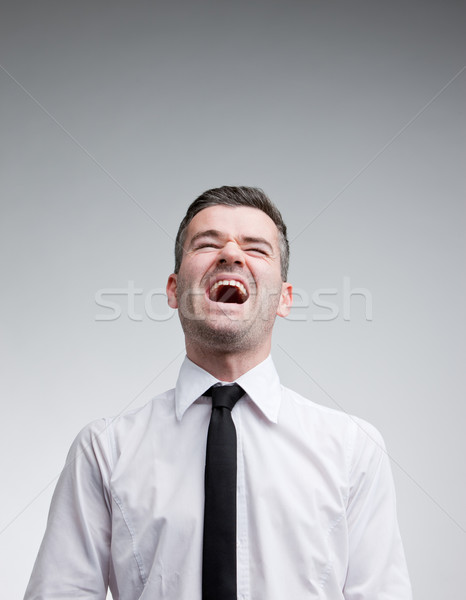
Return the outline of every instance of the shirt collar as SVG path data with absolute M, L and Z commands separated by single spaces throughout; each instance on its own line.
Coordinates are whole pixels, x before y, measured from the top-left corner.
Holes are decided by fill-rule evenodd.
M 261 411 L 267 419 L 277 424 L 281 398 L 281 387 L 278 375 L 270 355 L 265 360 L 238 378 L 236 382 L 243 388 L 248 396 Z M 181 420 L 186 410 L 209 388 L 220 381 L 215 377 L 194 363 L 186 356 L 180 370 L 175 390 L 175 407 L 177 420 Z

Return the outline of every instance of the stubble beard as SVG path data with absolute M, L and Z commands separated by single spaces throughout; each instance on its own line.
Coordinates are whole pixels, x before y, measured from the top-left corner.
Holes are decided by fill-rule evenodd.
M 203 296 L 203 292 L 189 290 L 179 281 L 180 302 L 179 309 L 179 317 L 187 343 L 194 344 L 208 352 L 229 353 L 252 351 L 262 345 L 271 335 L 280 295 L 276 293 L 265 293 L 262 298 L 256 297 L 254 306 L 248 307 L 246 318 L 237 317 L 231 318 L 228 314 L 228 304 L 224 304 L 226 312 L 222 315 L 213 312 L 209 314 L 196 307 L 196 295 Z M 254 298 L 250 297 L 248 302 L 252 302 Z
M 251 350 L 254 346 L 253 340 L 250 334 L 250 329 L 246 327 L 227 328 L 215 327 L 210 327 L 206 321 L 196 321 L 180 318 L 186 339 L 209 352 L 217 352 L 221 354 Z

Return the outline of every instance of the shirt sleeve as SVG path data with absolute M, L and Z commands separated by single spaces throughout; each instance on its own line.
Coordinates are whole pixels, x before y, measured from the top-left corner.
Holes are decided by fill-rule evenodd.
M 349 493 L 347 513 L 349 548 L 349 561 L 344 591 L 344 600 L 412 600 L 411 588 L 397 520 L 395 490 L 389 460 L 382 437 L 374 427 L 359 419 L 353 419 L 354 428 L 352 462 L 350 466 Z
M 45 535 L 38 554 L 24 600 L 65 600 L 69 599 L 104 600 L 107 592 L 110 563 L 111 507 L 108 491 L 109 462 L 104 447 L 107 439 L 106 424 L 103 420 L 94 423 L 84 428 L 74 441 L 59 479 L 52 500 Z

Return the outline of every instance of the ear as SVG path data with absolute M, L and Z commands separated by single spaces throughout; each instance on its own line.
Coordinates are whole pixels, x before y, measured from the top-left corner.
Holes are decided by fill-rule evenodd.
M 167 283 L 166 289 L 168 304 L 171 308 L 175 309 L 178 308 L 177 293 L 177 274 L 173 273 L 169 277 Z
M 289 314 L 292 304 L 292 284 L 285 282 L 283 282 L 280 297 L 279 305 L 278 305 L 276 314 L 281 317 L 285 317 Z

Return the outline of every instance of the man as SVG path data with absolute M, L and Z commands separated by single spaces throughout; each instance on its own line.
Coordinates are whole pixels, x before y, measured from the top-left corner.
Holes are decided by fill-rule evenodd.
M 281 214 L 260 189 L 225 187 L 207 191 L 190 206 L 177 235 L 175 272 L 167 279 L 168 304 L 178 310 L 185 337 L 187 354 L 175 388 L 155 398 L 151 403 L 115 420 L 98 421 L 85 428 L 75 441 L 54 495 L 46 532 L 26 595 L 26 600 L 104 599 L 108 583 L 115 600 L 188 600 L 240 598 L 254 600 L 313 599 L 344 600 L 409 600 L 411 593 L 396 517 L 394 492 L 389 463 L 379 432 L 363 421 L 316 404 L 281 386 L 270 355 L 272 331 L 275 317 L 289 314 L 293 290 L 286 280 L 289 249 Z M 211 491 L 227 471 L 222 462 L 214 477 L 207 474 L 212 449 L 206 449 L 209 422 L 215 418 L 214 397 L 228 390 L 239 390 L 240 399 L 223 412 L 234 425 L 234 500 L 226 498 L 225 489 Z M 224 510 L 224 504 L 234 508 L 233 539 L 228 541 L 222 522 L 209 530 L 210 511 Z M 233 581 L 228 592 L 224 591 L 223 562 L 228 553 Z M 222 453 L 223 433 L 212 454 Z M 206 538 L 217 533 L 218 549 Z M 222 493 L 226 501 L 214 500 Z

